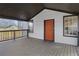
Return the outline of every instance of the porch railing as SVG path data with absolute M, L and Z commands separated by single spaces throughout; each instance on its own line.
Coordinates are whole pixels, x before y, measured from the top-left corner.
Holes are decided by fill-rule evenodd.
M 0 41 L 4 41 L 9 40 L 15 39 L 14 40 L 18 38 L 25 37 L 23 36 L 27 37 L 27 30 L 7 30 L 3 31 L 0 31 Z

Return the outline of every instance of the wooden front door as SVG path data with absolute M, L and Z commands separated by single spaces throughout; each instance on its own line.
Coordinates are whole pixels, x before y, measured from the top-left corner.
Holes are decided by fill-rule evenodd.
M 54 19 L 47 19 L 49 20 L 45 20 L 44 23 L 44 40 L 47 41 L 54 41 Z

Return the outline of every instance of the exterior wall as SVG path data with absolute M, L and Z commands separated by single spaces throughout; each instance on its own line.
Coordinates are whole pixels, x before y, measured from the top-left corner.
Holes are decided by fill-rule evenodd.
M 77 45 L 77 38 L 69 37 L 64 37 L 63 34 L 63 16 L 69 15 L 71 14 L 65 13 L 64 13 L 56 11 L 45 9 L 33 18 L 31 19 L 34 20 L 34 32 L 29 34 L 30 37 L 36 38 L 44 40 L 44 20 L 50 19 L 54 19 L 55 21 L 55 42 L 62 43 L 66 44 Z

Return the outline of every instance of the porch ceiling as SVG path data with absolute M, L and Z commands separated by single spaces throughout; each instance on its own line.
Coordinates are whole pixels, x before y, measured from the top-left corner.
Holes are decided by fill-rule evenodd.
M 64 12 L 67 12 L 75 14 L 79 14 L 79 4 L 77 3 L 0 3 L 0 17 L 5 18 L 10 18 L 19 20 L 23 20 L 28 21 L 38 13 L 45 8 L 56 10 Z

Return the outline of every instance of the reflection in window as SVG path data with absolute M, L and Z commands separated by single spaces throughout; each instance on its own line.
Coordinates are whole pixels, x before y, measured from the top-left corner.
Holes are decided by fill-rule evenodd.
M 77 16 L 71 15 L 73 16 L 65 16 L 64 19 L 64 35 L 66 36 L 70 36 L 74 37 L 78 36 L 78 16 Z

